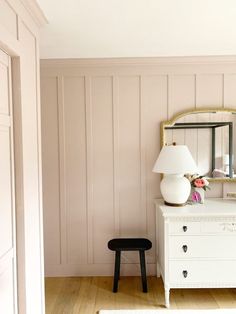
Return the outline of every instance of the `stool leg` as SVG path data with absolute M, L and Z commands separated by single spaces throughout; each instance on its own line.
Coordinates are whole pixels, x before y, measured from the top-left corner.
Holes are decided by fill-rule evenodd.
M 114 294 L 116 291 L 117 293 L 118 287 L 118 283 L 120 271 L 120 257 L 121 253 L 120 251 L 116 251 L 115 260 L 114 278 L 113 289 Z
M 147 281 L 146 274 L 145 257 L 145 251 L 141 250 L 139 251 L 140 259 L 140 264 L 141 270 L 142 282 L 143 292 L 147 292 Z
M 120 262 L 121 256 L 121 251 L 119 251 L 120 256 L 119 257 L 119 262 L 118 275 L 118 280 L 120 280 L 120 266 L 121 260 Z

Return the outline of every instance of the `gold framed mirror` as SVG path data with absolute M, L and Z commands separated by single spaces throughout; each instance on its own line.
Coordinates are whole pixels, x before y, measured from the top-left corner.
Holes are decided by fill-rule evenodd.
M 170 120 L 162 122 L 161 127 L 161 147 L 165 145 L 170 145 L 174 143 L 178 145 L 187 145 L 193 157 L 197 164 L 199 170 L 199 174 L 207 177 L 209 181 L 220 182 L 236 182 L 236 154 L 236 146 L 235 142 L 236 138 L 236 109 L 230 108 L 202 108 L 184 111 L 177 114 Z

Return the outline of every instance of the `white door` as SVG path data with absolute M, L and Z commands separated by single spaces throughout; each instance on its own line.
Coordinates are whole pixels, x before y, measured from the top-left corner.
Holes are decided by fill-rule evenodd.
M 13 145 L 12 115 L 11 92 L 11 76 L 10 57 L 2 51 L 0 49 L 0 313 L 8 314 L 17 313 L 16 300 L 16 259 L 15 236 L 15 206 L 14 197 L 15 193 L 14 188 Z

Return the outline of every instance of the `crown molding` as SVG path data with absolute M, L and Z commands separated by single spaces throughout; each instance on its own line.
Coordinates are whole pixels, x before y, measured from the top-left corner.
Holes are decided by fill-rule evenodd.
M 41 27 L 49 23 L 44 13 L 37 2 L 38 1 L 32 0 L 20 0 L 21 3 L 24 7 L 29 13 L 39 27 Z
M 140 66 L 144 65 L 149 66 L 160 65 L 164 66 L 169 65 L 179 65 L 177 64 L 186 65 L 195 65 L 226 64 L 236 64 L 236 55 L 231 55 L 227 56 L 208 56 L 174 57 L 145 57 L 135 58 L 137 57 L 129 58 L 86 58 L 50 59 L 40 59 L 41 67 L 62 67 L 66 66 L 73 67 L 78 67 L 85 66 L 83 67 L 96 66 L 132 66 Z

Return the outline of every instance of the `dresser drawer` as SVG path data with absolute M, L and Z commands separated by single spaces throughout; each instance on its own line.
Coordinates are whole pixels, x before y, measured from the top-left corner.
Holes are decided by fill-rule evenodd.
M 169 225 L 169 234 L 185 235 L 198 234 L 201 232 L 201 223 L 199 222 L 182 222 L 176 221 L 178 222 L 170 222 Z
M 202 233 L 207 234 L 227 234 L 236 235 L 236 222 L 232 221 L 227 221 L 213 222 L 209 222 L 203 221 L 201 224 L 201 229 Z
M 169 234 L 184 235 L 184 236 L 188 235 L 199 234 L 215 234 L 232 235 L 236 235 L 236 222 L 232 221 L 206 221 L 201 221 L 194 222 L 188 221 L 190 222 L 173 221 L 169 223 Z
M 217 286 L 217 283 L 221 284 L 221 286 L 234 283 L 236 287 L 236 261 L 218 261 L 211 260 L 207 261 L 171 261 L 169 264 L 169 282 L 174 286 L 179 286 L 188 284 L 192 284 L 196 283 L 213 285 Z
M 236 259 L 236 235 L 228 235 L 224 236 L 218 235 L 207 236 L 169 236 L 169 258 L 172 259 L 205 258 L 231 259 Z

